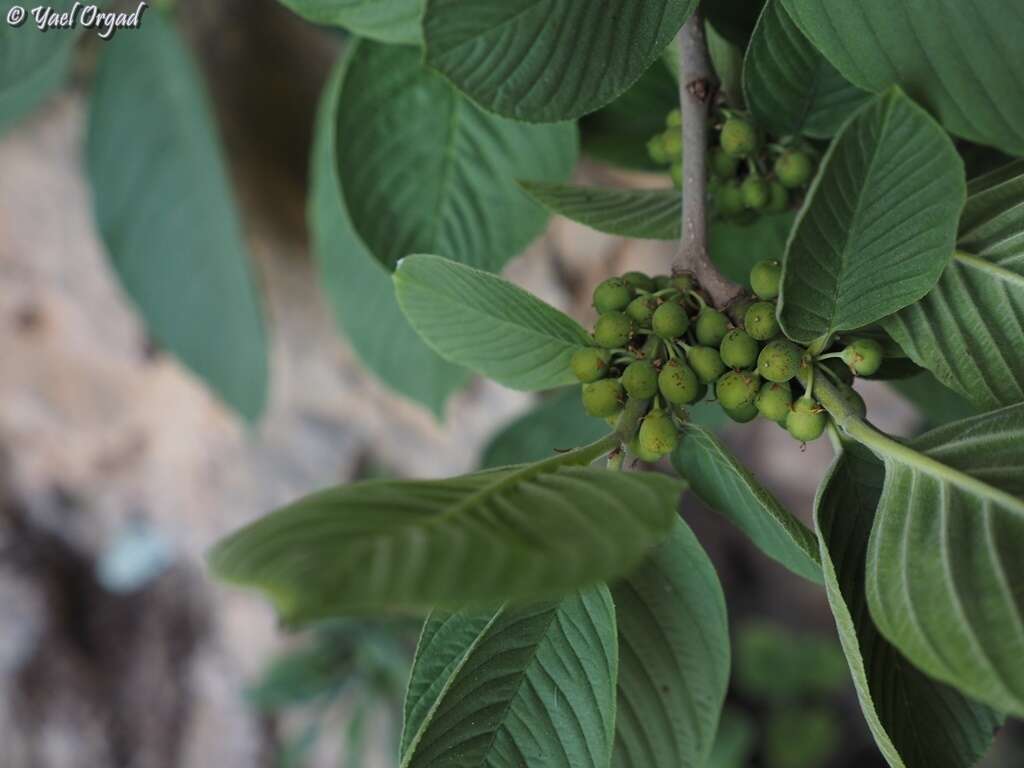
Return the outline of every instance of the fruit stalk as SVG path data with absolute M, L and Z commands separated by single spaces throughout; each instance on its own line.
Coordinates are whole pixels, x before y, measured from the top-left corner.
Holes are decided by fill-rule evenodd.
M 681 239 L 674 269 L 692 273 L 710 296 L 716 307 L 722 308 L 741 293 L 741 288 L 723 276 L 709 259 L 707 241 L 707 179 L 708 115 L 717 87 L 711 65 L 703 29 L 703 16 L 699 10 L 693 13 L 682 28 L 677 38 L 680 57 L 680 108 L 682 119 L 683 166 Z

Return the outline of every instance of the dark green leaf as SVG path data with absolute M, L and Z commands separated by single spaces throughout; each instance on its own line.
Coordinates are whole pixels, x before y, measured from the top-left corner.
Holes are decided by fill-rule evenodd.
M 450 78 L 460 89 L 484 107 L 499 114 L 525 121 L 552 122 L 576 118 L 602 107 L 627 90 L 658 57 L 696 7 L 696 0 L 607 0 L 601 4 L 574 0 L 476 0 L 468 5 L 464 0 L 429 0 L 423 22 L 427 62 Z
M 803 34 L 790 17 L 781 0 L 769 0 L 764 6 L 744 61 L 743 78 L 747 105 L 759 124 L 779 135 L 802 134 L 816 138 L 832 137 L 851 114 L 861 107 L 870 94 L 854 86 L 835 69 Z
M 723 36 L 742 49 L 746 48 L 754 29 L 765 0 L 716 0 L 712 2 L 705 2 L 702 9 L 708 20 Z
M 749 222 L 716 220 L 709 223 L 709 251 L 712 259 L 726 277 L 740 284 L 748 284 L 751 269 L 759 260 L 772 259 L 781 261 L 784 257 L 787 239 L 794 223 L 795 214 L 786 213 L 775 215 L 758 216 Z
M 553 212 L 605 233 L 627 237 L 672 240 L 679 238 L 681 205 L 679 191 L 671 189 L 644 190 L 584 187 L 561 184 L 549 184 L 521 182 L 521 186 L 538 201 Z
M 402 741 L 402 768 L 426 766 L 542 765 L 563 768 L 609 765 L 614 734 L 617 652 L 615 607 L 604 585 L 567 597 L 559 603 L 545 603 L 522 608 L 502 608 L 488 615 L 434 612 L 426 622 L 418 649 L 406 703 L 406 720 Z
M 467 371 L 444 360 L 426 345 L 412 328 L 399 307 L 390 273 L 375 259 L 354 231 L 341 197 L 336 172 L 334 130 L 344 68 L 344 59 L 336 67 L 324 91 L 317 120 L 316 139 L 312 155 L 311 182 L 307 213 L 312 240 L 312 252 L 318 266 L 322 287 L 334 312 L 336 320 L 364 364 L 385 383 L 397 392 L 421 403 L 440 416 L 446 399 L 468 379 Z
M 786 7 L 805 33 L 841 73 L 858 86 L 877 92 L 897 83 L 930 110 L 953 133 L 1019 155 L 1024 154 L 1024 56 L 1019 55 L 1020 40 L 1024 39 L 1024 10 L 1019 3 L 996 0 L 862 0 L 785 0 Z
M 1024 401 L 1024 161 L 1018 161 L 972 182 L 960 224 L 958 247 L 962 249 L 944 272 L 937 286 L 921 301 L 886 319 L 882 325 L 916 362 L 932 371 L 941 382 L 960 393 L 981 409 L 991 409 Z
M 400 306 L 416 330 L 431 347 L 448 360 L 470 368 L 511 388 L 534 390 L 548 389 L 576 382 L 568 364 L 574 351 L 593 343 L 587 333 L 572 319 L 518 287 L 493 275 L 436 256 L 418 255 L 404 259 L 394 277 Z
M 116 35 L 103 45 L 90 108 L 86 155 L 98 225 L 121 283 L 138 307 L 151 334 L 207 382 L 229 404 L 251 421 L 263 411 L 267 390 L 267 354 L 260 299 L 256 291 L 239 220 L 200 78 L 177 34 L 158 12 L 149 12 L 140 28 Z
M 827 594 L 865 718 L 880 750 L 892 768 L 965 768 L 974 764 L 986 750 L 1001 719 L 994 712 L 965 698 L 957 691 L 926 676 L 907 661 L 900 652 L 882 637 L 869 615 L 865 592 L 865 556 L 885 474 L 883 466 L 865 448 L 852 443 L 844 447 L 824 480 L 816 502 L 815 520 L 820 542 Z
M 678 519 L 672 533 L 637 570 L 611 588 L 618 618 L 619 645 L 618 704 L 613 768 L 673 768 L 705 765 L 711 751 L 729 679 L 729 637 L 725 601 L 714 567 L 689 528 Z
M 966 197 L 962 163 L 946 133 L 921 109 L 895 88 L 862 108 L 835 139 L 812 186 L 787 247 L 779 312 L 780 321 L 788 337 L 806 344 L 836 332 L 866 326 L 924 297 L 934 286 L 951 258 L 956 238 L 956 221 Z
M 705 23 L 705 32 L 709 55 L 714 71 L 718 78 L 721 89 L 729 105 L 738 109 L 742 109 L 746 107 L 743 91 L 742 79 L 743 61 L 743 50 L 718 32 L 711 23 Z
M 672 457 L 673 466 L 691 485 L 692 489 L 709 507 L 723 515 L 743 531 L 762 552 L 797 574 L 815 582 L 821 582 L 821 571 L 813 533 L 778 502 L 712 433 L 694 424 L 688 424 Z
M 264 589 L 285 619 L 295 621 L 353 613 L 421 612 L 438 605 L 450 608 L 479 603 L 493 605 L 508 599 L 552 599 L 597 581 L 613 578 L 631 569 L 671 530 L 681 484 L 663 476 L 582 467 L 611 449 L 605 442 L 542 462 L 435 481 L 370 481 L 339 487 L 307 497 L 256 522 L 219 544 L 210 557 L 216 574 L 229 581 Z
M 350 50 L 337 113 L 336 157 L 342 195 L 352 226 L 373 255 L 389 270 L 410 253 L 438 253 L 459 262 L 496 272 L 543 230 L 548 214 L 515 185 L 516 178 L 558 182 L 568 177 L 578 156 L 577 128 L 570 124 L 527 126 L 486 113 L 459 94 L 446 80 L 423 65 L 419 49 L 360 41 Z
M 284 5 L 313 23 L 343 27 L 360 36 L 390 43 L 419 45 L 422 37 L 420 26 L 423 0 L 280 0 Z

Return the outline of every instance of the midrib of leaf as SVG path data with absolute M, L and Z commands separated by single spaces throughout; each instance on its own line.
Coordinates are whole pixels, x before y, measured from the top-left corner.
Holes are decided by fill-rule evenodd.
M 1019 274 L 988 260 L 958 251 L 954 257 L 956 261 L 972 269 L 984 272 L 995 279 L 1012 284 L 1024 290 L 1024 275 Z

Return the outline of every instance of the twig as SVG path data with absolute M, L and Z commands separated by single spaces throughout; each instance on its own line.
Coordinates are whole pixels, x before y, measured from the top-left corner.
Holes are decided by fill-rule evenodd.
M 677 38 L 680 57 L 680 102 L 682 121 L 683 166 L 681 239 L 674 269 L 693 273 L 716 307 L 723 307 L 742 293 L 742 288 L 724 277 L 709 259 L 707 241 L 707 182 L 708 114 L 717 86 L 710 62 L 704 34 L 702 13 L 695 11 L 681 29 Z

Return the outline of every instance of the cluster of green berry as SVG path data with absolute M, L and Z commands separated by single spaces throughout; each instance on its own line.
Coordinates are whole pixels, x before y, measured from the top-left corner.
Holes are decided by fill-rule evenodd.
M 682 123 L 680 110 L 674 109 L 666 116 L 666 129 L 649 140 L 647 146 L 649 155 L 656 164 L 668 166 L 674 184 L 678 189 L 682 184 L 682 146 L 681 127 Z
M 880 343 L 870 338 L 856 338 L 840 350 L 813 357 L 807 349 L 782 337 L 776 315 L 776 301 L 780 290 L 781 264 L 767 259 L 755 265 L 749 276 L 754 296 L 738 300 L 725 313 L 711 306 L 690 274 L 653 277 L 635 271 L 603 282 L 594 290 L 593 303 L 599 314 L 593 333 L 595 346 L 576 351 L 571 360 L 572 371 L 583 384 L 582 399 L 586 412 L 615 424 L 629 399 L 646 403 L 647 409 L 630 450 L 642 460 L 653 461 L 675 449 L 680 428 L 687 418 L 686 407 L 711 396 L 735 422 L 748 422 L 761 415 L 784 426 L 794 438 L 804 443 L 820 438 L 828 421 L 824 410 L 812 395 L 815 362 L 841 358 L 853 375 L 870 376 L 878 371 L 884 354 Z M 794 387 L 800 387 L 801 396 L 795 396 Z

